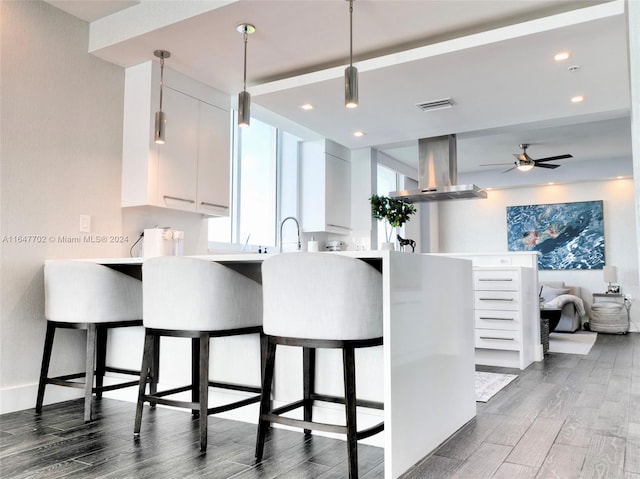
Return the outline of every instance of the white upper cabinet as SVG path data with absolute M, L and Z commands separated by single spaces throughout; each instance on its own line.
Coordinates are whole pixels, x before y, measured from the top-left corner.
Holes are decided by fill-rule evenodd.
M 176 91 L 165 87 L 163 109 L 167 114 L 166 137 L 165 144 L 157 146 L 158 156 L 158 191 L 157 204 L 166 207 L 191 211 L 196 211 L 196 198 L 197 194 L 196 181 L 198 170 L 198 146 L 199 130 L 198 126 L 199 106 L 198 100 Z
M 199 112 L 198 162 L 197 183 L 197 208 L 200 213 L 224 216 L 229 215 L 231 147 L 230 124 L 231 120 L 229 111 L 201 102 Z
M 302 160 L 301 164 L 302 188 L 301 208 L 302 214 L 302 229 L 306 232 L 325 232 L 341 234 L 349 234 L 351 226 L 351 201 L 350 197 L 351 177 L 350 150 L 330 140 L 303 141 L 302 148 Z
M 230 145 L 230 118 L 229 97 L 207 86 L 165 68 L 165 83 L 163 93 L 163 109 L 167 119 L 165 145 L 155 145 L 153 137 L 154 116 L 159 107 L 159 65 L 155 62 L 147 62 L 127 69 L 125 80 L 125 103 L 123 153 L 122 206 L 134 206 L 149 205 L 213 215 L 229 215 L 230 169 L 231 154 Z

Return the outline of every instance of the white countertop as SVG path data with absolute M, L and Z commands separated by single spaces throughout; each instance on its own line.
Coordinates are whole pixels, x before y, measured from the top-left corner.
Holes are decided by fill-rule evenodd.
M 296 254 L 296 252 L 289 252 L 285 253 L 239 253 L 199 255 L 187 256 L 194 258 L 203 259 L 220 262 L 261 262 L 268 258 L 278 254 Z M 325 252 L 311 253 L 314 254 L 335 254 L 358 258 L 367 259 L 380 258 L 387 257 L 391 254 L 395 255 L 399 254 L 403 255 L 408 254 L 420 254 L 416 253 L 383 251 L 374 250 L 372 251 L 351 251 Z M 101 264 L 129 264 L 133 265 L 140 264 L 151 257 L 114 257 L 112 258 L 74 258 L 73 261 L 86 261 Z M 45 260 L 45 262 L 58 260 Z

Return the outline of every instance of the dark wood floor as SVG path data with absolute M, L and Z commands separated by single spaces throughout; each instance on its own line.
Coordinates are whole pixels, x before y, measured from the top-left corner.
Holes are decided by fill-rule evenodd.
M 535 363 L 524 371 L 477 367 L 478 370 L 516 373 L 519 377 L 485 404 L 478 403 L 478 416 L 407 475 L 407 479 L 427 478 L 562 479 L 580 478 L 625 479 L 640 479 L 640 334 L 616 335 L 599 334 L 596 343 L 588 355 L 549 354 L 543 362 Z
M 485 404 L 478 403 L 478 416 L 406 475 L 406 479 L 429 478 L 519 478 L 573 478 L 640 479 L 640 333 L 621 336 L 600 334 L 595 346 L 588 356 L 553 354 L 523 371 L 500 368 L 477 367 L 482 370 L 517 373 L 519 377 Z M 194 478 L 297 478 L 346 479 L 346 447 L 343 441 L 315 436 L 307 440 L 299 433 L 277 429 L 270 431 L 263 462 L 256 464 L 253 455 L 256 429 L 254 425 L 210 417 L 209 422 L 209 449 L 205 455 L 198 451 L 198 425 L 187 413 L 159 408 L 145 410 L 142 435 L 138 442 L 132 439 L 134 408 L 131 403 L 105 399 L 96 403 L 97 420 L 89 424 L 82 422 L 82 400 L 73 401 L 45 407 L 42 416 L 37 416 L 33 409 L 0 416 L 0 477 L 5 478 Z M 382 478 L 384 474 L 382 449 L 360 445 L 360 476 L 364 479 Z

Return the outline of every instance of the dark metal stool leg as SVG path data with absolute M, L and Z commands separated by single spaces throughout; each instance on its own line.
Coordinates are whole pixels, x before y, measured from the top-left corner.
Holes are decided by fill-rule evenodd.
M 261 388 L 264 381 L 265 365 L 266 365 L 268 350 L 268 338 L 262 331 L 260 334 L 260 370 L 261 378 L 260 382 Z M 268 409 L 270 410 L 272 407 L 272 402 L 270 399 Z
M 345 347 L 343 351 L 343 358 L 345 397 L 345 407 L 347 431 L 348 458 L 349 470 L 349 479 L 358 479 L 357 442 L 356 398 L 356 387 L 354 349 L 353 347 Z
M 51 322 L 47 321 L 47 326 L 41 368 L 36 405 L 36 412 L 41 413 L 43 403 L 44 395 L 48 377 L 48 373 L 56 327 Z
M 199 338 L 192 338 L 192 351 L 191 378 L 191 401 L 195 403 L 199 402 L 200 390 L 200 342 Z M 197 417 L 199 414 L 199 410 L 192 410 L 192 414 Z
M 150 395 L 155 395 L 157 391 L 158 381 L 159 383 L 160 361 L 160 336 L 153 336 L 153 352 L 151 360 L 150 371 L 150 376 L 149 387 Z M 153 409 L 156 405 L 156 402 L 150 402 L 150 405 Z
M 145 341 L 141 368 L 137 403 L 134 427 L 134 437 L 139 436 L 140 432 L 144 401 L 142 400 L 145 393 L 148 375 L 151 369 L 151 365 L 155 353 L 156 337 L 155 337 L 147 331 L 145 334 Z
M 93 387 L 95 364 L 95 360 L 97 337 L 97 325 L 91 323 L 87 325 L 86 352 L 85 383 L 84 421 L 88 422 L 92 420 L 92 403 Z
M 208 427 L 208 395 L 209 361 L 209 357 L 210 339 L 207 333 L 201 331 L 199 339 L 199 383 L 196 381 L 199 386 L 199 407 L 200 449 L 203 453 L 207 449 Z
M 266 432 L 271 423 L 263 417 L 270 411 L 271 397 L 271 391 L 273 380 L 276 351 L 276 343 L 267 342 L 266 358 L 264 362 L 263 380 L 260 407 L 255 456 L 258 461 L 262 460 L 264 449 L 264 444 Z
M 97 328 L 96 361 L 96 368 L 95 377 L 96 385 L 95 387 L 96 391 L 95 395 L 97 399 L 102 398 L 102 390 L 104 379 L 106 364 L 106 358 L 107 342 L 108 328 L 98 325 Z
M 314 390 L 315 384 L 315 364 L 316 352 L 315 348 L 303 347 L 303 387 L 304 409 L 304 421 L 312 421 L 313 414 L 312 411 L 313 402 L 310 396 L 316 391 Z M 304 429 L 304 435 L 311 435 L 311 429 Z

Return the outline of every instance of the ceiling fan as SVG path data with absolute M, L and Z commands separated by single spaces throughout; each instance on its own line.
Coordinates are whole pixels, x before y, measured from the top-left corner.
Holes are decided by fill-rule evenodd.
M 524 143 L 519 145 L 523 151 L 519 154 L 513 154 L 516 158 L 514 166 L 502 172 L 505 173 L 517 168 L 519 171 L 528 171 L 535 167 L 554 169 L 562 165 L 552 164 L 548 164 L 545 162 L 551 161 L 565 159 L 574 157 L 570 154 L 561 155 L 538 159 L 534 159 L 529 156 L 526 151 L 530 144 Z M 499 164 L 485 164 L 480 166 L 490 166 L 505 165 L 505 163 Z

